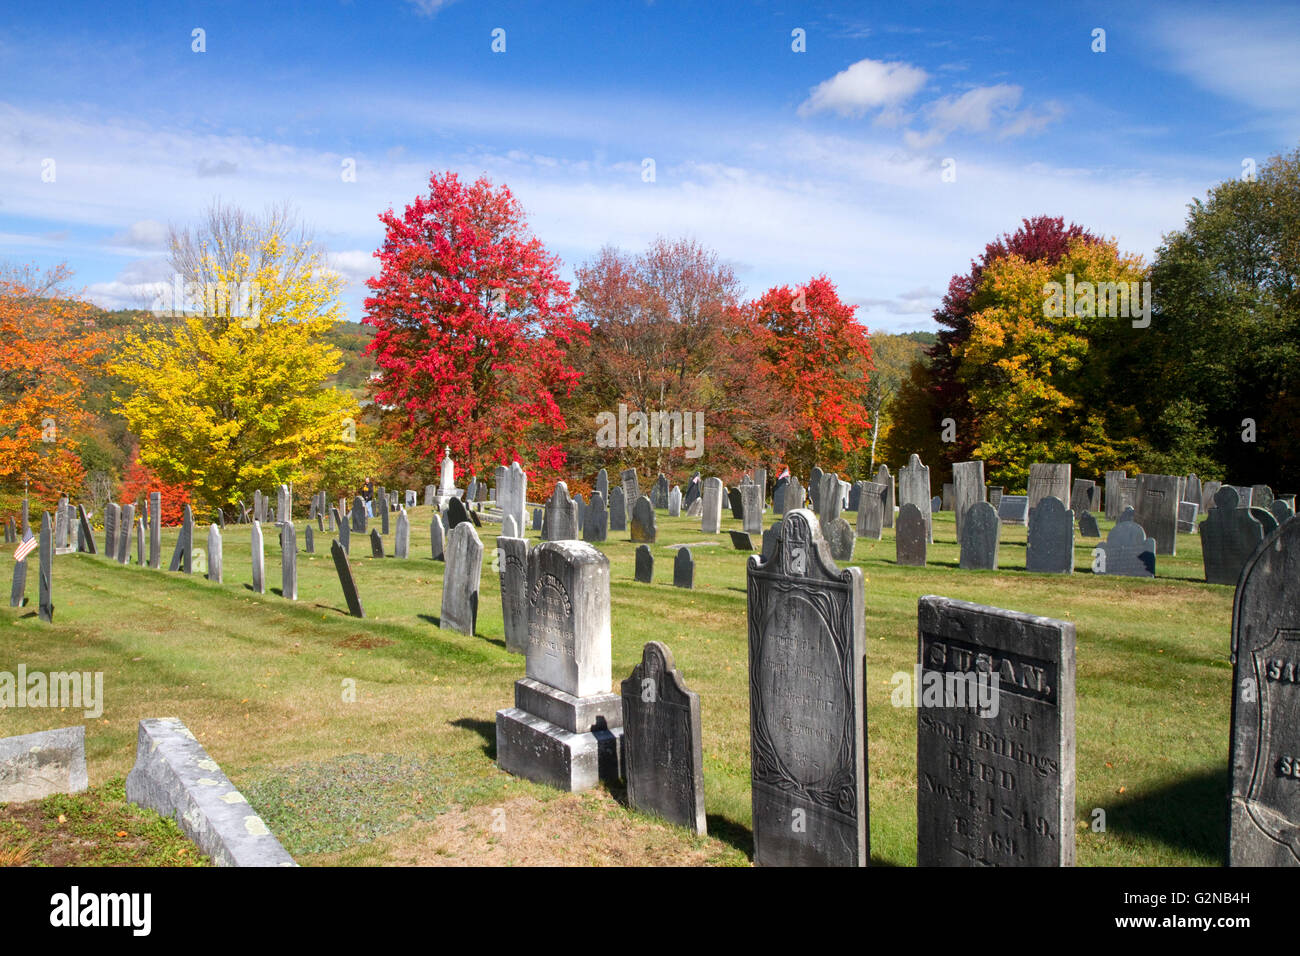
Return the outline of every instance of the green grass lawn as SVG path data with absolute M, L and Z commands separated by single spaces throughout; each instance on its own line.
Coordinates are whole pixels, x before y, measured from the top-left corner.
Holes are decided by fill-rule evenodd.
M 698 519 L 658 517 L 655 584 L 633 581 L 634 547 L 620 531 L 599 547 L 611 558 L 614 686 L 632 670 L 647 640 L 664 640 L 702 705 L 706 805 L 711 836 L 703 840 L 624 809 L 618 791 L 569 796 L 500 773 L 494 765 L 494 711 L 513 704 L 513 681 L 524 674 L 524 659 L 505 651 L 498 581 L 491 562 L 497 526 L 484 525 L 485 560 L 477 635 L 463 636 L 437 627 L 444 565 L 428 557 L 429 507 L 412 512 L 411 560 L 372 559 L 367 538 L 353 534 L 353 569 L 368 618 L 349 618 L 329 553 L 329 535 L 317 534 L 315 555 L 299 553 L 299 601 L 252 593 L 248 526 L 226 527 L 223 585 L 195 576 L 116 565 L 102 556 L 72 555 L 54 558 L 54 625 L 36 620 L 36 574 L 29 575 L 27 608 L 0 610 L 0 671 L 103 671 L 105 703 L 101 719 L 37 709 L 0 710 L 0 737 L 84 722 L 91 785 L 128 773 L 134 761 L 138 719 L 181 717 L 301 863 L 480 862 L 636 862 L 746 864 L 751 852 L 745 562 L 724 531 L 740 526 L 724 511 L 723 535 L 702 534 Z M 1225 845 L 1231 667 L 1228 661 L 1232 588 L 1204 584 L 1198 536 L 1179 535 L 1177 558 L 1159 557 L 1156 580 L 1100 577 L 1090 573 L 1092 540 L 1076 539 L 1076 573 L 1070 577 L 1024 573 L 1024 527 L 1004 527 L 999 572 L 960 571 L 952 513 L 940 513 L 926 569 L 895 567 L 892 528 L 881 542 L 858 540 L 853 560 L 866 577 L 871 862 L 904 866 L 915 863 L 915 712 L 890 705 L 890 675 L 915 663 L 917 598 L 935 594 L 1073 621 L 1077 630 L 1077 855 L 1080 865 L 1218 865 Z M 672 587 L 672 544 L 691 543 L 696 562 L 695 591 Z M 278 592 L 280 555 L 273 528 L 266 535 L 267 582 Z M 1105 810 L 1106 832 L 1091 830 L 1094 808 Z M 511 825 L 528 829 L 529 840 L 507 840 Z M 345 681 L 355 681 L 356 702 L 344 702 Z M 176 539 L 164 532 L 164 568 Z M 0 574 L 7 589 L 13 563 L 3 560 Z M 421 840 L 433 847 L 428 856 L 411 850 Z M 196 544 L 207 544 L 205 526 L 196 529 Z

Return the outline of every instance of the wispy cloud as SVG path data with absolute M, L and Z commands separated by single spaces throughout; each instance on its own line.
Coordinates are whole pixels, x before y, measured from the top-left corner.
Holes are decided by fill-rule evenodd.
M 805 116 L 825 111 L 832 111 L 845 116 L 861 116 L 867 113 L 889 107 L 896 107 L 908 100 L 923 87 L 929 76 L 924 70 L 901 62 L 885 62 L 864 58 L 815 87 L 808 98 L 798 109 L 799 115 Z

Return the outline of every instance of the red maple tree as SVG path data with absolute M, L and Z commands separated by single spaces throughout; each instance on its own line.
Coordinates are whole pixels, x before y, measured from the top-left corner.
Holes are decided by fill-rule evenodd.
M 388 436 L 406 444 L 432 468 L 450 446 L 459 477 L 518 459 L 534 481 L 544 482 L 560 473 L 566 458 L 557 438 L 566 424 L 559 403 L 570 395 L 581 374 L 568 364 L 567 349 L 584 338 L 587 327 L 575 318 L 569 285 L 557 276 L 558 261 L 528 229 L 523 209 L 506 186 L 495 187 L 483 177 L 466 186 L 455 173 L 431 174 L 428 195 L 418 196 L 399 216 L 390 209 L 380 216 L 387 232 L 379 252 L 380 274 L 368 280 L 365 323 L 378 329 L 368 348 L 381 372 L 371 385 L 376 404 L 384 411 L 381 427 Z
M 183 485 L 168 485 L 139 461 L 138 448 L 133 450 L 130 461 L 125 470 L 119 489 L 118 500 L 122 503 L 135 503 L 141 507 L 145 506 L 151 493 L 160 492 L 160 505 L 161 524 L 165 526 L 179 525 L 183 519 L 183 506 L 191 501 L 190 489 Z M 144 515 L 141 510 L 138 515 Z

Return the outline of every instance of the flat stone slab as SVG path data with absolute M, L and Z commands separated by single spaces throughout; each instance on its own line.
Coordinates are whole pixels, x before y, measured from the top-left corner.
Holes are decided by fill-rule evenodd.
M 0 739 L 0 803 L 17 803 L 42 799 L 53 794 L 83 792 L 88 785 L 84 748 L 84 726 L 76 726 Z
M 136 764 L 126 779 L 126 796 L 129 801 L 174 819 L 183 831 L 215 865 L 245 867 L 297 866 L 295 862 L 181 720 L 172 717 L 140 720 Z

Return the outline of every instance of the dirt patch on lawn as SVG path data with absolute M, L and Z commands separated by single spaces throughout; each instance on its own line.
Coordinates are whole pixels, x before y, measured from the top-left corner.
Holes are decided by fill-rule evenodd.
M 392 645 L 395 641 L 378 635 L 372 635 L 357 633 L 335 642 L 335 646 L 347 649 L 370 649 Z

